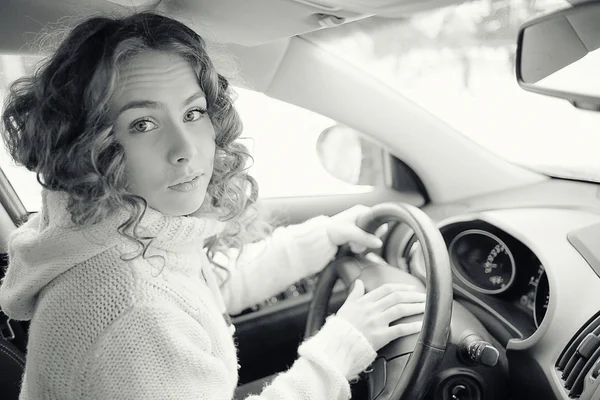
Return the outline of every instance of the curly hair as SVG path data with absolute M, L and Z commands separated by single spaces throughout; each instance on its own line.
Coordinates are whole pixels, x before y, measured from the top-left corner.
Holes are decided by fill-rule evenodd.
M 235 95 L 226 78 L 217 72 L 208 54 L 206 42 L 194 31 L 182 23 L 154 12 L 144 12 L 124 17 L 95 17 L 85 20 L 69 31 L 54 53 L 43 62 L 32 75 L 18 80 L 11 85 L 2 117 L 4 127 L 3 136 L 7 149 L 17 163 L 36 173 L 38 181 L 45 189 L 66 192 L 69 198 L 68 207 L 73 224 L 81 227 L 101 221 L 117 210 L 125 208 L 131 212 L 131 216 L 118 231 L 141 245 L 139 254 L 144 254 L 150 244 L 134 233 L 148 206 L 144 198 L 128 192 L 125 170 L 126 155 L 115 137 L 108 104 L 116 89 L 121 63 L 145 51 L 156 50 L 178 54 L 191 63 L 207 101 L 207 111 L 216 132 L 216 148 L 213 174 L 207 190 L 206 202 L 228 222 L 224 231 L 209 241 L 207 245 L 210 259 L 218 250 L 240 248 L 246 243 L 261 239 L 271 231 L 270 225 L 260 217 L 257 205 L 258 189 L 256 181 L 247 173 L 248 151 L 242 144 L 236 142 L 243 130 L 240 118 L 233 105 Z

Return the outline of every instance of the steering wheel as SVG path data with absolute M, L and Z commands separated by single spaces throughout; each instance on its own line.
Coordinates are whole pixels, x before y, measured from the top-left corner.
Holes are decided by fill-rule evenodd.
M 422 330 L 417 334 L 396 339 L 378 351 L 378 355 L 368 372 L 369 400 L 418 400 L 424 397 L 434 378 L 436 370 L 444 355 L 449 336 L 453 296 L 451 272 L 446 244 L 440 232 L 430 218 L 421 209 L 405 204 L 383 203 L 373 207 L 357 221 L 357 225 L 368 232 L 373 233 L 383 224 L 392 221 L 406 223 L 414 232 L 421 245 L 426 266 L 426 308 L 424 314 L 415 318 L 423 320 Z M 347 245 L 340 248 L 335 258 L 322 272 L 315 287 L 309 309 L 305 338 L 312 336 L 324 325 L 328 310 L 328 305 L 336 282 L 340 277 L 348 286 L 358 278 L 364 282 L 367 292 L 387 282 L 408 283 L 425 289 L 421 281 L 398 268 L 371 262 L 363 256 L 353 254 Z M 414 316 L 393 322 L 393 324 L 415 320 Z

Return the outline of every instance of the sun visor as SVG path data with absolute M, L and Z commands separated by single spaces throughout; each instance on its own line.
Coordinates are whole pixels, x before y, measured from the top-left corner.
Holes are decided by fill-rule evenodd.
M 333 27 L 375 15 L 386 17 L 400 17 L 428 9 L 441 7 L 458 1 L 451 0 L 288 0 L 161 0 L 156 9 L 176 18 L 192 27 L 209 40 L 221 43 L 231 43 L 250 47 L 272 42 L 281 39 L 303 34 L 321 29 Z
M 428 1 L 410 0 L 291 0 L 299 3 L 304 4 L 330 12 L 334 12 L 342 10 L 359 14 L 368 15 L 378 15 L 386 17 L 397 17 L 404 16 L 408 13 L 414 12 L 415 8 L 420 10 L 427 8 L 437 7 L 437 1 L 433 0 Z

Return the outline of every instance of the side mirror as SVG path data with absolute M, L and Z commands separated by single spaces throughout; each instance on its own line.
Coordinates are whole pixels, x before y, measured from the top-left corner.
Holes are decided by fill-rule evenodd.
M 320 135 L 317 141 L 317 154 L 324 168 L 333 176 L 347 183 L 356 185 L 382 186 L 384 182 L 384 153 L 383 148 L 368 140 L 359 132 L 349 127 L 341 125 L 335 125 L 324 130 Z
M 527 22 L 522 25 L 519 32 L 517 47 L 516 72 L 518 84 L 525 90 L 545 95 L 567 99 L 576 107 L 600 112 L 600 81 L 597 76 L 600 68 L 600 1 L 594 1 L 577 4 L 572 7 L 554 12 Z

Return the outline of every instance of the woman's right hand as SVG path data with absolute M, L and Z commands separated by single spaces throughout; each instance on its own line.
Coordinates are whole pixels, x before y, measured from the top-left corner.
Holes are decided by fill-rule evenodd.
M 415 287 L 407 284 L 388 283 L 379 287 L 366 294 L 364 284 L 361 280 L 356 280 L 352 291 L 336 315 L 346 320 L 365 336 L 376 352 L 392 340 L 419 332 L 422 325 L 421 321 L 416 322 L 402 323 L 391 326 L 389 324 L 402 318 L 423 313 L 425 309 L 425 293 L 417 292 Z

